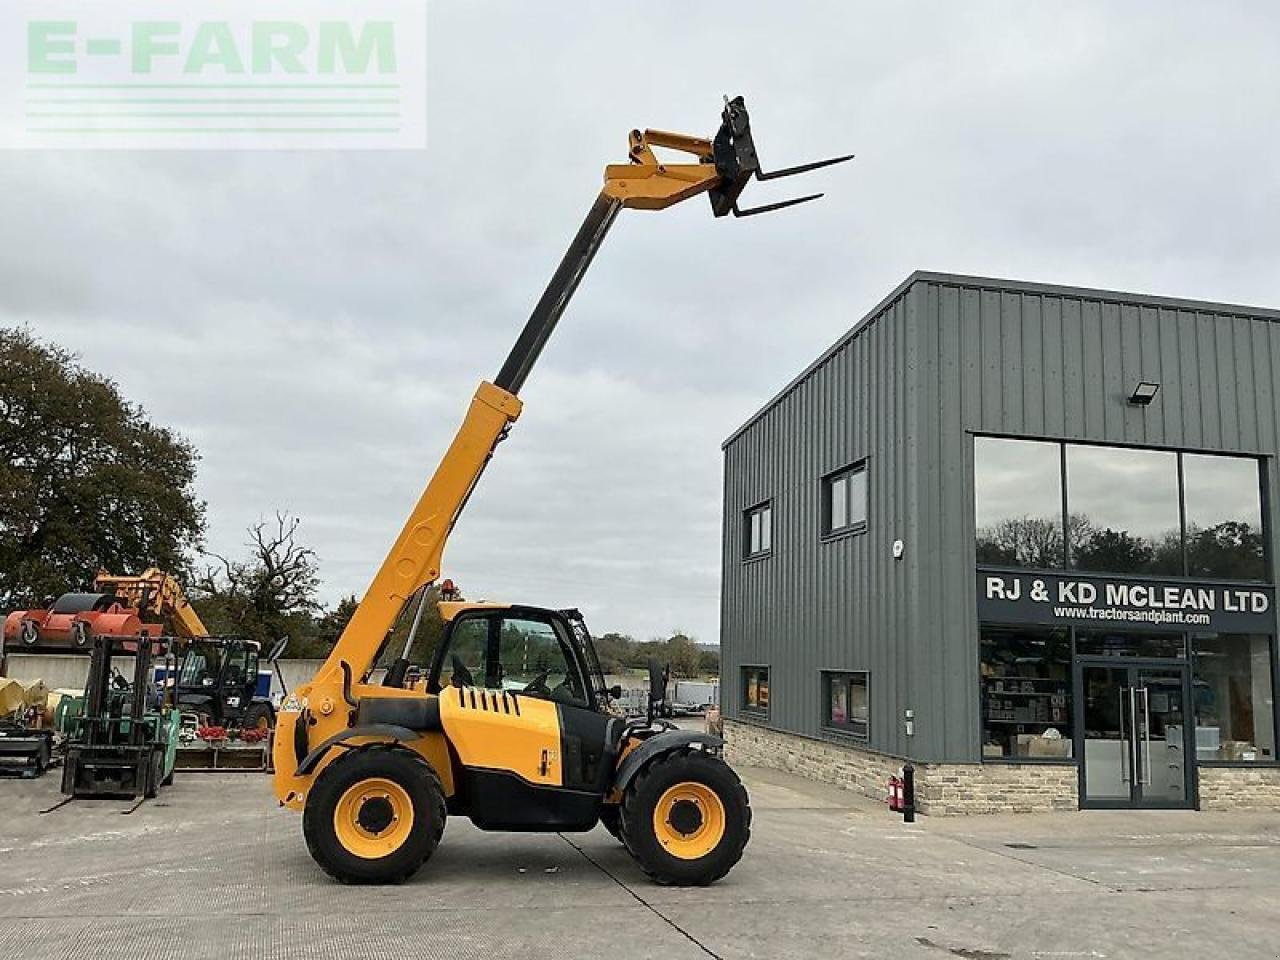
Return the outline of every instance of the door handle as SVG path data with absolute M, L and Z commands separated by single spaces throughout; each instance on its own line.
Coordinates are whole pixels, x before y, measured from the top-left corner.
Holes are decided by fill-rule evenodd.
M 1134 784 L 1141 784 L 1141 774 L 1139 768 L 1138 743 L 1139 739 L 1138 732 L 1137 701 L 1136 688 L 1129 688 L 1130 724 L 1130 735 L 1129 750 L 1131 779 Z
M 547 776 L 550 766 L 550 754 L 549 750 L 545 749 L 541 753 L 541 758 L 539 768 L 539 772 L 541 776 Z
M 1151 751 L 1149 699 L 1149 688 L 1143 687 L 1141 691 L 1143 699 L 1143 766 L 1145 778 L 1142 783 L 1149 786 L 1152 782 L 1151 761 Z
M 1122 745 L 1121 768 L 1122 783 L 1126 784 L 1130 783 L 1129 767 L 1131 759 L 1132 745 L 1125 742 L 1125 724 L 1124 720 L 1125 710 L 1124 697 L 1125 689 L 1121 688 L 1117 691 L 1119 703 L 1119 715 L 1120 737 Z

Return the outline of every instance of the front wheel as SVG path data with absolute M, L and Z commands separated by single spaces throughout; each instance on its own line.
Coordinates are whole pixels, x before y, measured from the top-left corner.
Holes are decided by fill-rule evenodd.
M 147 799 L 153 799 L 157 797 L 159 788 L 164 778 L 164 755 L 161 750 L 157 749 L 152 752 L 149 764 L 149 772 L 143 795 Z
M 398 884 L 412 876 L 433 853 L 443 833 L 446 815 L 444 793 L 437 775 L 423 758 L 404 749 L 376 746 L 350 751 L 325 768 L 307 797 L 302 826 L 310 854 L 326 873 L 343 883 Z
M 621 831 L 624 844 L 646 874 L 659 884 L 684 886 L 707 885 L 725 876 L 740 859 L 750 835 L 751 813 L 747 793 L 734 771 L 721 759 L 702 750 L 681 750 L 657 758 L 640 771 L 625 792 L 621 809 Z
M 600 811 L 599 818 L 601 824 L 611 836 L 622 842 L 621 827 L 621 808 L 617 806 L 603 806 Z

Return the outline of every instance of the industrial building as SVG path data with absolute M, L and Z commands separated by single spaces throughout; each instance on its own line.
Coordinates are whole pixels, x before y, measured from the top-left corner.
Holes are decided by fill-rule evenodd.
M 1280 807 L 1280 768 L 1277 764 L 1275 573 L 1280 432 L 1280 311 L 1050 285 L 915 272 L 725 442 L 721 702 L 733 758 L 782 767 L 879 796 L 905 761 L 915 766 L 919 808 L 926 813 L 1125 807 Z

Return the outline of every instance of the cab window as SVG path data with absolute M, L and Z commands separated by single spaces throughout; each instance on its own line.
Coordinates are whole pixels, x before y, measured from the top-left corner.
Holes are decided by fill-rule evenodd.
M 486 679 L 489 673 L 486 669 L 489 625 L 489 618 L 470 618 L 460 622 L 453 628 L 448 654 L 442 669 L 442 678 L 444 682 L 459 686 L 488 686 Z
M 211 686 L 215 679 L 212 666 L 216 656 L 211 646 L 207 644 L 197 643 L 190 646 L 183 660 L 178 681 L 181 686 L 188 687 Z
M 223 681 L 226 687 L 237 687 L 243 685 L 247 678 L 248 658 L 249 652 L 246 647 L 231 648 L 227 655 Z
M 503 618 L 499 635 L 498 656 L 503 688 L 584 707 L 589 705 L 579 669 L 565 641 L 551 623 L 534 619 Z

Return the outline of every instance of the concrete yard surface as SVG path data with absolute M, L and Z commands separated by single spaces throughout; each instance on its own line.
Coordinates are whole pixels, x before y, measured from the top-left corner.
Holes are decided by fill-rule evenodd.
M 345 887 L 329 881 L 307 856 L 298 814 L 276 808 L 263 775 L 180 775 L 173 787 L 126 816 L 127 802 L 81 800 L 41 815 L 59 800 L 57 770 L 38 781 L 0 781 L 0 957 L 27 960 L 323 958 L 653 958 L 1055 958 L 1190 957 L 1275 958 L 1280 947 L 1280 815 L 1259 813 L 1089 812 L 1038 816 L 926 819 L 908 826 L 876 804 L 778 772 L 746 769 L 756 819 L 744 860 L 723 882 L 706 889 L 677 889 L 652 886 L 602 828 L 581 836 L 485 834 L 460 819 L 451 820 L 438 853 L 414 880 L 401 887 Z

